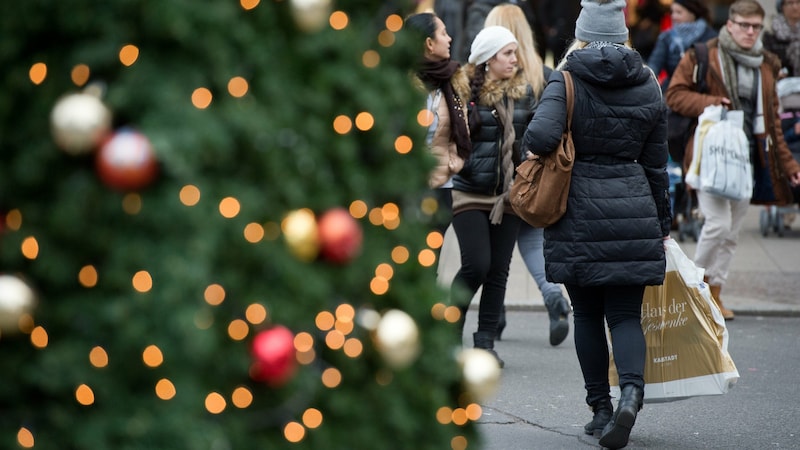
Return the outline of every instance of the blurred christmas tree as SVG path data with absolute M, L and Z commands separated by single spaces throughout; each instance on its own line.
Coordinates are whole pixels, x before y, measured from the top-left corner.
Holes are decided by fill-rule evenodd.
M 34 0 L 0 5 L 0 81 L 0 358 L 0 448 L 151 449 L 248 449 L 252 448 L 403 449 L 472 448 L 479 444 L 474 422 L 481 415 L 477 401 L 496 384 L 496 373 L 482 366 L 482 354 L 461 352 L 444 292 L 435 283 L 435 249 L 441 242 L 428 236 L 431 208 L 422 199 L 431 162 L 424 148 L 424 128 L 416 120 L 425 99 L 412 87 L 407 73 L 419 50 L 398 32 L 413 2 L 297 0 L 142 1 Z

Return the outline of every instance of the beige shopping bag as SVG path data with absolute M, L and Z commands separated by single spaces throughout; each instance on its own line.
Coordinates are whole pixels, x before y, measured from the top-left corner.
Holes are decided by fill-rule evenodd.
M 683 252 L 674 240 L 670 239 L 664 242 L 667 248 L 667 271 L 664 284 L 660 286 L 650 286 L 646 288 L 642 306 L 642 325 L 647 347 L 645 370 L 645 392 L 644 401 L 649 403 L 677 400 L 696 396 L 725 394 L 740 376 L 728 351 L 728 332 L 719 309 L 713 300 L 708 287 L 703 281 L 703 269 L 697 267 Z M 619 396 L 618 375 L 611 354 L 610 358 L 609 379 L 613 396 Z

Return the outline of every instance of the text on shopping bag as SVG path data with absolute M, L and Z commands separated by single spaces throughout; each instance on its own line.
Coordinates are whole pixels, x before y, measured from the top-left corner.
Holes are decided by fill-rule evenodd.
M 649 382 L 664 382 L 736 370 L 732 365 L 732 361 L 719 351 L 722 338 L 720 328 L 712 326 L 710 305 L 702 299 L 702 295 L 696 287 L 687 287 L 677 271 L 666 272 L 664 285 L 647 287 L 645 293 L 642 306 L 642 325 L 647 347 L 647 358 L 645 366 L 645 379 Z

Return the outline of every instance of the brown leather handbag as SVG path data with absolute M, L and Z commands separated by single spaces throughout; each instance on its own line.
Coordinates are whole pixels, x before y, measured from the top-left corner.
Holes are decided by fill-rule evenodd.
M 575 151 L 571 134 L 571 127 L 574 99 L 574 90 L 572 77 L 569 72 L 563 71 L 566 93 L 567 123 L 559 145 L 554 151 L 542 156 L 536 155 L 520 164 L 516 169 L 517 175 L 513 183 L 509 194 L 511 206 L 518 216 L 534 227 L 547 227 L 558 221 L 566 211 L 572 168 L 575 156 Z

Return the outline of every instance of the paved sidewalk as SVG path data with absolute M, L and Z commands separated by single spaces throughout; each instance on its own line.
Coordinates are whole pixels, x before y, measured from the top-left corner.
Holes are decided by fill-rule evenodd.
M 766 237 L 761 235 L 759 220 L 762 207 L 751 206 L 740 237 L 740 242 L 723 295 L 726 305 L 740 316 L 728 326 L 730 341 L 729 350 L 740 373 L 739 382 L 727 395 L 698 397 L 680 401 L 645 405 L 636 424 L 627 449 L 659 449 L 800 448 L 800 440 L 796 431 L 800 413 L 796 406 L 796 396 L 787 395 L 786 387 L 796 384 L 799 365 L 795 350 L 800 344 L 800 336 L 796 333 L 800 311 L 800 220 L 780 238 L 771 230 Z M 494 348 L 506 362 L 496 395 L 483 404 L 483 415 L 478 421 L 481 437 L 478 447 L 493 450 L 565 449 L 598 448 L 598 440 L 584 434 L 582 427 L 592 417 L 584 402 L 583 382 L 574 347 L 572 323 L 569 338 L 554 348 L 547 341 L 548 320 L 540 293 L 516 250 L 512 262 L 506 298 L 508 327 Z M 458 246 L 451 228 L 446 235 L 439 270 L 442 282 L 448 285 L 460 266 Z M 470 311 L 464 335 L 464 347 L 472 347 L 470 336 L 477 324 L 476 311 Z M 690 239 L 678 243 L 689 257 L 693 256 L 696 243 Z
M 626 450 L 653 449 L 661 450 L 800 449 L 800 435 L 797 431 L 800 413 L 791 387 L 797 384 L 800 361 L 795 353 L 800 343 L 800 318 L 742 315 L 728 325 L 729 350 L 741 377 L 727 394 L 693 398 L 665 403 L 646 403 L 638 417 Z M 494 347 L 505 362 L 496 394 L 481 404 L 483 413 L 478 423 L 481 441 L 467 449 L 504 450 L 570 450 L 599 448 L 598 439 L 584 434 L 583 425 L 593 417 L 585 403 L 585 390 L 571 329 L 569 338 L 557 347 L 550 346 L 547 339 L 548 317 L 545 312 L 510 310 L 507 315 L 508 327 Z M 477 311 L 470 311 L 465 331 L 464 347 L 471 347 L 470 333 L 475 330 Z
M 767 315 L 800 316 L 800 221 L 780 237 L 770 229 L 766 237 L 762 236 L 759 223 L 761 213 L 765 208 L 751 205 L 741 233 L 738 248 L 733 261 L 728 281 L 722 292 L 725 305 L 736 313 L 746 315 Z M 528 272 L 517 248 L 512 259 L 505 304 L 510 309 L 544 311 L 541 295 L 534 281 Z M 449 284 L 460 266 L 458 246 L 452 227 L 446 233 L 439 269 L 441 283 Z M 691 258 L 694 253 L 696 243 L 689 237 L 679 243 L 686 254 Z M 678 238 L 677 231 L 672 237 Z

